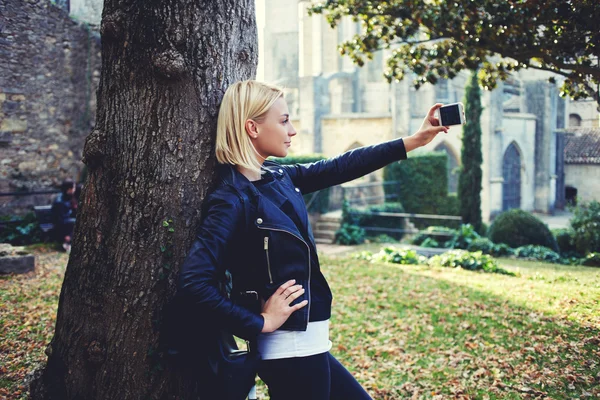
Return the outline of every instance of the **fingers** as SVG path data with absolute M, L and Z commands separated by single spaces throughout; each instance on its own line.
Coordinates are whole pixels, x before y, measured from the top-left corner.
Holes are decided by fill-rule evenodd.
M 435 105 L 431 107 L 428 113 L 428 117 L 434 117 L 435 115 L 435 111 L 444 105 L 440 103 L 436 103 Z
M 304 307 L 308 304 L 308 300 L 303 300 L 303 301 L 291 307 L 290 308 L 291 311 L 294 312 Z
M 288 281 L 283 284 L 276 290 L 275 294 L 282 295 L 285 290 L 294 285 L 296 281 L 293 279 Z

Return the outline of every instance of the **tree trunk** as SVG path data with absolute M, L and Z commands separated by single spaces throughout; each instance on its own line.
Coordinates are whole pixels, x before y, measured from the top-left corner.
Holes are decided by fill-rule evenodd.
M 195 234 L 201 202 L 213 183 L 214 145 L 218 107 L 227 86 L 236 81 L 254 77 L 257 63 L 257 39 L 253 0 L 106 0 L 102 20 L 102 71 L 99 89 L 96 127 L 86 140 L 83 156 L 89 170 L 75 230 L 73 246 L 60 296 L 55 335 L 47 349 L 48 361 L 31 385 L 31 399 L 199 399 L 201 391 L 195 377 L 190 378 L 164 367 L 157 349 L 163 308 L 174 295 L 178 270 Z

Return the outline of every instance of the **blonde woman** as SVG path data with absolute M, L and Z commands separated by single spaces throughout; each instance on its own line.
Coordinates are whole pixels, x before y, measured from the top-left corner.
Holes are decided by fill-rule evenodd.
M 216 189 L 205 200 L 203 218 L 197 237 L 180 271 L 179 294 L 200 313 L 189 317 L 200 321 L 208 332 L 213 328 L 226 328 L 234 334 L 255 344 L 262 358 L 258 373 L 267 386 L 272 400 L 289 399 L 370 399 L 369 395 L 352 376 L 330 353 L 329 326 L 332 296 L 326 280 L 322 274 L 312 231 L 302 195 L 355 179 L 406 157 L 406 153 L 430 142 L 439 132 L 448 132 L 448 127 L 440 126 L 434 114 L 441 104 L 434 105 L 429 111 L 420 129 L 411 136 L 353 150 L 333 158 L 309 164 L 282 165 L 269 161 L 269 157 L 286 157 L 296 135 L 281 88 L 254 81 L 243 81 L 231 85 L 226 91 L 219 111 L 216 146 L 220 180 Z M 218 283 L 225 268 L 231 272 L 233 297 L 239 293 L 241 301 L 231 301 L 220 291 Z M 240 305 L 248 293 L 255 294 L 263 301 L 254 309 Z

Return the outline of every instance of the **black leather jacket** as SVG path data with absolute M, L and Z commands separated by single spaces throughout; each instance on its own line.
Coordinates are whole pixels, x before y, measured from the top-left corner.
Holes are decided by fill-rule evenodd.
M 232 166 L 222 165 L 219 170 L 220 182 L 217 187 L 206 199 L 203 205 L 203 220 L 188 256 L 180 270 L 178 295 L 201 314 L 187 317 L 203 319 L 211 325 L 225 328 L 238 337 L 251 340 L 262 330 L 264 321 L 258 310 L 251 311 L 231 301 L 221 293 L 218 283 L 225 269 L 230 270 L 233 277 L 233 294 L 254 291 L 263 299 L 268 299 L 279 286 L 292 278 L 307 290 L 296 302 L 308 299 L 308 305 L 293 313 L 280 329 L 287 330 L 306 330 L 312 300 L 310 286 L 311 274 L 320 273 L 319 265 L 310 265 L 318 260 L 315 244 L 302 195 L 355 179 L 393 162 L 407 158 L 402 138 L 384 143 L 355 149 L 334 158 L 308 164 L 280 165 L 273 162 L 265 162 L 264 167 L 269 170 L 284 196 L 268 199 L 258 191 L 255 186 Z M 309 240 L 304 240 L 296 225 L 281 209 L 286 201 L 290 201 L 301 222 L 305 225 Z

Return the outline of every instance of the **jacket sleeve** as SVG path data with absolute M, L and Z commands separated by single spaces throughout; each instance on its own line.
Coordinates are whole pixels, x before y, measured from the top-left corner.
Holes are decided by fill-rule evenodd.
M 400 138 L 375 145 L 362 147 L 348 151 L 336 157 L 306 164 L 282 165 L 281 167 L 286 169 L 294 184 L 305 194 L 353 180 L 383 167 L 395 161 L 405 160 L 407 156 L 403 140 Z
M 261 332 L 264 322 L 263 317 L 235 304 L 222 294 L 219 288 L 219 279 L 223 261 L 226 253 L 232 251 L 230 247 L 236 229 L 244 220 L 243 205 L 239 199 L 225 199 L 209 196 L 205 205 L 206 215 L 202 222 L 195 240 L 186 259 L 180 269 L 178 290 L 187 303 L 191 303 L 192 309 L 197 310 L 203 315 L 197 317 L 206 318 L 207 322 L 214 324 L 218 328 L 226 329 L 236 336 L 246 339 L 252 339 Z

